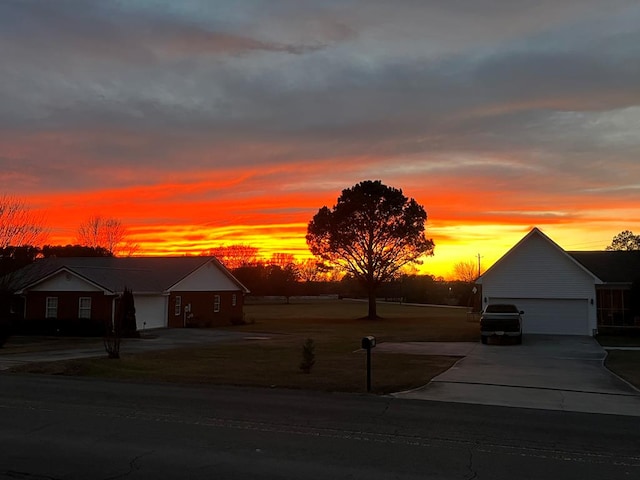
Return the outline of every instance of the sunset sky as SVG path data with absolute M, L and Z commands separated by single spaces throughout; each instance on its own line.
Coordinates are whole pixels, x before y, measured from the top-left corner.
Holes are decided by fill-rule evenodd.
M 0 4 L 0 179 L 3 193 L 20 197 L 46 214 L 50 243 L 72 243 L 79 224 L 93 214 L 120 219 L 144 254 L 196 254 L 222 244 L 244 243 L 259 247 L 264 255 L 279 251 L 309 256 L 304 237 L 308 222 L 322 205 L 333 206 L 341 191 L 365 179 L 379 179 L 416 199 L 428 211 L 427 235 L 436 242 L 435 255 L 425 261 L 423 271 L 447 277 L 454 262 L 480 258 L 486 268 L 536 225 L 567 250 L 603 249 L 620 230 L 640 231 L 640 6 L 639 0 L 322 0 L 55 0 L 3 0 Z

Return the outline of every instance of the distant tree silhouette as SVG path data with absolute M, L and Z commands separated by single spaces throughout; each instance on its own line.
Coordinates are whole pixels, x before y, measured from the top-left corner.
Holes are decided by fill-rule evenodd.
M 285 297 L 287 303 L 289 303 L 290 297 L 296 294 L 296 285 L 299 279 L 299 273 L 295 264 L 294 263 L 290 263 L 284 267 L 277 265 L 269 265 L 267 268 L 267 280 L 269 287 L 270 294 L 277 295 L 281 295 Z
M 206 250 L 201 254 L 203 255 L 216 257 L 226 268 L 233 270 L 242 267 L 253 265 L 259 263 L 259 248 L 244 244 L 233 244 L 228 246 L 223 245 Z
M 5 248 L 11 246 L 19 247 L 26 246 L 36 246 L 42 244 L 46 236 L 44 225 L 44 221 L 42 217 L 32 212 L 26 203 L 20 199 L 2 194 L 0 197 L 0 248 Z
M 26 245 L 24 246 L 9 246 L 0 248 L 0 277 L 24 267 L 35 261 L 40 252 L 39 248 L 32 246 Z
M 277 252 L 272 254 L 267 263 L 271 265 L 275 265 L 284 268 L 294 264 L 295 262 L 295 258 L 293 254 Z
M 606 251 L 631 251 L 640 250 L 640 235 L 634 235 L 632 231 L 628 230 L 625 230 L 614 236 L 610 245 L 606 247 Z
M 42 256 L 46 258 L 51 257 L 56 257 L 60 258 L 67 257 L 109 257 L 114 255 L 105 248 L 98 246 L 96 247 L 80 245 L 53 245 L 55 246 L 45 245 L 41 250 Z
M 434 242 L 425 236 L 425 224 L 427 215 L 423 207 L 414 200 L 404 196 L 401 190 L 384 185 L 381 181 L 363 181 L 353 187 L 343 190 L 334 208 L 322 207 L 309 223 L 306 237 L 307 243 L 312 253 L 328 263 L 340 268 L 354 276 L 367 290 L 369 303 L 368 318 L 372 319 L 377 318 L 376 299 L 376 291 L 382 283 L 392 278 L 401 267 L 410 263 L 419 263 L 422 256 L 433 254 Z
M 330 269 L 316 259 L 312 258 L 308 258 L 296 263 L 296 265 L 300 280 L 307 282 L 319 282 L 327 279 L 327 273 Z
M 77 241 L 80 245 L 95 248 L 101 248 L 107 250 L 112 256 L 129 256 L 134 254 L 138 249 L 138 245 L 131 242 L 128 238 L 128 234 L 127 230 L 120 221 L 114 218 L 104 218 L 100 216 L 92 216 L 80 225 L 77 232 Z
M 469 283 L 473 283 L 479 276 L 478 265 L 476 261 L 469 259 L 471 260 L 461 261 L 454 264 L 453 269 L 454 278 L 463 282 Z

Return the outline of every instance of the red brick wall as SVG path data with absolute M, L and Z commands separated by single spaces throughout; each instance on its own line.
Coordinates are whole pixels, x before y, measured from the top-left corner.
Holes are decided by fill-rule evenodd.
M 170 294 L 168 310 L 168 327 L 183 327 L 185 323 L 185 308 L 189 303 L 191 306 L 191 318 L 186 319 L 187 326 L 202 327 L 206 327 L 228 325 L 237 320 L 242 320 L 243 316 L 243 294 L 239 291 L 235 292 L 173 292 Z M 182 305 L 179 316 L 175 315 L 176 296 L 180 296 Z M 214 299 L 215 295 L 220 295 L 220 312 L 214 312 Z M 232 297 L 235 293 L 236 299 L 236 305 L 232 307 Z
M 63 320 L 71 320 L 78 319 L 80 297 L 91 297 L 91 321 L 101 322 L 111 319 L 112 297 L 106 296 L 100 292 L 39 292 L 27 292 L 26 305 L 25 320 L 41 320 L 46 318 L 46 297 L 58 297 L 58 309 L 57 318 Z

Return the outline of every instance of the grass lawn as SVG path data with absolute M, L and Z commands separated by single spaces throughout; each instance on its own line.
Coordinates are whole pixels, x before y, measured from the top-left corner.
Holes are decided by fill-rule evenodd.
M 622 350 L 609 350 L 605 363 L 608 368 L 627 381 L 638 388 L 640 388 L 640 351 Z
M 640 347 L 640 336 L 636 335 L 629 335 L 625 336 L 621 335 L 598 335 L 596 339 L 604 348 L 609 347 Z
M 378 342 L 417 341 L 478 341 L 478 324 L 467 320 L 465 309 L 422 307 L 392 304 L 378 304 L 378 314 L 384 318 L 372 321 L 362 319 L 367 309 L 366 303 L 350 301 L 322 300 L 318 301 L 301 301 L 285 305 L 247 305 L 245 309 L 247 325 L 228 327 L 224 329 L 259 335 L 270 339 L 243 341 L 124 356 L 119 360 L 109 360 L 105 358 L 27 365 L 12 371 L 72 375 L 85 375 L 109 378 L 187 383 L 241 385 L 295 388 L 314 390 L 360 392 L 365 391 L 365 354 L 360 349 L 361 337 L 368 335 L 376 336 Z M 427 383 L 433 377 L 449 368 L 458 357 L 378 353 L 373 349 L 373 392 L 385 393 L 418 387 Z M 310 374 L 303 374 L 299 368 L 302 357 L 302 346 L 306 338 L 312 338 L 316 345 L 316 362 Z
M 0 349 L 0 354 L 20 354 L 25 353 L 49 351 L 82 347 L 90 348 L 103 346 L 103 341 L 101 337 L 66 337 L 44 336 L 11 336 L 7 341 Z

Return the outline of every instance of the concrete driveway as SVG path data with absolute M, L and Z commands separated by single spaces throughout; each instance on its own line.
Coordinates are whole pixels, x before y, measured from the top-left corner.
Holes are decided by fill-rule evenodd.
M 430 400 L 570 411 L 640 416 L 640 392 L 605 368 L 602 364 L 607 352 L 591 337 L 565 336 L 525 335 L 522 345 L 483 345 L 479 343 L 430 343 L 388 344 L 380 344 L 376 349 L 381 351 L 446 355 L 464 355 L 462 359 L 447 371 L 436 377 L 425 387 L 395 394 L 396 397 Z

